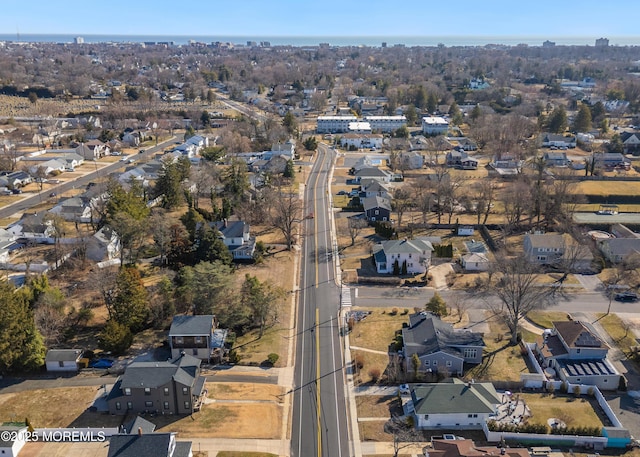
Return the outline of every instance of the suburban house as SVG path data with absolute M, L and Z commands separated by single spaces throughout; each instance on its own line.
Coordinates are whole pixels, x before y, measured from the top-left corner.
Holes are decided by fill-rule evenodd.
M 250 225 L 243 221 L 229 221 L 225 219 L 224 220 L 209 223 L 209 226 L 216 229 L 220 233 L 220 237 L 231 253 L 234 260 L 253 260 L 255 250 L 256 238 L 250 235 Z
M 478 161 L 470 157 L 467 152 L 463 150 L 456 149 L 451 151 L 447 152 L 446 157 L 446 166 L 460 169 L 469 170 L 474 170 L 478 168 Z
M 430 264 L 431 258 L 431 254 L 434 250 L 431 242 L 425 239 L 419 238 L 414 239 L 392 240 L 383 241 L 373 246 L 373 255 L 377 272 L 381 274 L 390 273 L 394 273 L 394 269 L 401 273 L 406 268 L 406 274 L 422 274 L 426 272 Z
M 58 214 L 66 221 L 79 222 L 88 223 L 92 221 L 92 208 L 90 204 L 80 197 L 72 197 L 64 200 L 50 210 L 51 213 Z
M 342 148 L 355 148 L 360 149 L 364 148 L 368 149 L 372 148 L 377 149 L 381 149 L 383 144 L 383 135 L 379 134 L 366 134 L 348 133 L 341 136 L 340 143 Z
M 449 122 L 442 117 L 428 116 L 422 118 L 422 131 L 425 135 L 429 135 L 431 136 L 443 134 L 447 132 L 449 128 Z
M 16 236 L 4 229 L 0 228 L 0 264 L 7 263 L 9 262 L 11 252 L 16 249 L 19 245 L 15 242 Z
M 112 435 L 109 440 L 109 446 L 107 457 L 193 457 L 192 442 L 176 441 L 176 433 L 137 433 Z
M 391 209 L 391 204 L 388 198 L 377 196 L 363 198 L 362 202 L 365 213 L 366 219 L 371 222 L 382 221 L 390 221 Z
M 624 153 L 627 154 L 640 155 L 640 133 L 634 132 L 622 132 L 620 135 L 620 140 L 622 141 L 624 148 Z
M 21 219 L 13 223 L 6 228 L 8 232 L 18 237 L 22 237 L 31 239 L 37 242 L 45 243 L 53 241 L 53 237 L 55 231 L 50 222 L 45 218 L 46 214 L 45 212 L 41 212 L 37 213 L 24 213 Z
M 133 362 L 126 369 L 123 375 L 118 378 L 106 399 L 110 414 L 121 415 L 143 413 L 189 415 L 200 409 L 203 398 L 207 393 L 205 387 L 206 378 L 200 375 L 200 368 L 201 360 L 185 353 L 182 353 L 177 357 L 165 362 Z
M 489 457 L 501 455 L 507 457 L 532 457 L 527 448 L 499 447 L 494 446 L 482 447 L 476 446 L 472 439 L 462 439 L 458 436 L 453 439 L 446 438 L 442 439 L 436 439 L 432 438 L 431 443 L 431 448 L 428 452 L 428 457 L 480 457 L 482 456 Z
M 373 179 L 385 183 L 390 183 L 393 179 L 393 174 L 385 170 L 375 167 L 367 167 L 358 170 L 354 173 L 357 183 L 365 179 Z
M 614 264 L 617 264 L 622 262 L 631 255 L 640 255 L 640 238 L 607 238 L 597 240 L 597 245 L 600 251 L 607 260 Z
M 33 182 L 33 178 L 25 171 L 13 171 L 15 172 L 8 173 L 4 176 L 7 180 L 10 187 L 17 188 L 22 187 L 32 182 Z
M 579 321 L 564 321 L 562 322 L 553 322 L 554 328 L 548 331 L 536 342 L 536 351 L 543 368 L 552 368 L 561 380 L 574 384 L 596 385 L 600 390 L 617 390 L 619 382 L 620 375 L 607 358 L 608 346 L 600 338 L 590 324 Z
M 373 180 L 368 182 L 365 184 L 361 182 L 361 190 L 364 194 L 365 198 L 375 197 L 376 196 L 384 198 L 389 199 L 391 198 L 389 188 L 377 181 Z
M 38 173 L 38 170 L 42 170 L 42 175 L 46 176 L 53 173 L 60 173 L 64 172 L 66 168 L 66 164 L 62 161 L 56 158 L 51 158 L 46 160 L 25 160 L 24 163 L 25 165 L 29 165 L 29 173 L 34 174 Z
M 77 372 L 81 368 L 80 361 L 83 355 L 83 351 L 80 349 L 51 349 L 47 351 L 45 359 L 45 364 L 47 372 Z
M 568 137 L 558 134 L 546 133 L 542 135 L 541 143 L 543 147 L 571 148 L 575 148 L 577 144 L 577 139 L 573 136 Z
M 461 266 L 467 271 L 487 271 L 490 266 L 490 261 L 485 253 L 476 253 L 472 252 L 462 255 L 460 259 Z
M 3 457 L 17 457 L 27 441 L 27 437 L 26 434 L 28 430 L 27 426 L 5 425 L 0 425 L 0 454 Z
M 466 137 L 456 137 L 452 139 L 455 139 L 457 142 L 457 149 L 461 149 L 465 151 L 476 151 L 478 148 L 477 143 L 476 143 L 472 140 Z
M 407 414 L 413 414 L 415 427 L 419 430 L 435 429 L 464 430 L 477 430 L 482 429 L 482 424 L 498 414 L 498 409 L 501 399 L 492 384 L 488 382 L 466 383 L 454 377 L 440 383 L 410 384 L 411 401 L 407 402 L 404 407 Z
M 217 329 L 217 322 L 215 316 L 211 315 L 198 315 L 190 316 L 184 315 L 174 316 L 169 332 L 169 344 L 171 351 L 173 357 L 178 357 L 183 351 L 199 359 L 211 361 L 212 357 L 223 351 L 227 332 L 222 329 Z
M 97 262 L 111 261 L 119 258 L 121 251 L 121 243 L 118 234 L 108 226 L 104 226 L 91 237 L 87 240 L 86 247 L 86 257 L 91 260 Z
M 555 265 L 559 264 L 565 251 L 565 242 L 562 234 L 550 233 L 544 234 L 526 234 L 523 241 L 523 250 L 526 258 L 529 262 L 541 265 Z
M 421 169 L 424 164 L 424 157 L 416 151 L 400 152 L 399 161 L 400 159 L 400 165 L 402 169 L 411 169 L 409 170 L 417 169 Z
M 567 157 L 566 152 L 562 151 L 545 151 L 543 158 L 545 166 L 550 167 L 565 167 L 569 165 L 571 161 Z
M 473 332 L 464 329 L 460 330 L 454 329 L 452 325 L 443 321 L 435 315 L 425 311 L 409 315 L 409 326 L 402 329 L 403 343 L 402 355 L 406 372 L 412 372 L 412 360 L 413 354 L 417 354 L 421 363 L 418 371 L 425 373 L 442 373 L 454 376 L 462 376 L 464 369 L 464 363 L 476 364 L 482 362 L 482 355 L 485 344 L 481 333 Z
M 76 151 L 78 154 L 83 156 L 85 160 L 92 160 L 96 159 L 101 158 L 110 154 L 111 149 L 109 145 L 97 139 L 88 141 L 84 144 L 86 148 L 90 151 L 90 153 L 83 150 L 82 153 Z
M 272 146 L 270 151 L 265 151 L 265 158 L 269 159 L 274 156 L 284 156 L 288 160 L 295 160 L 295 140 L 290 139 L 283 143 L 274 143 Z
M 622 153 L 606 152 L 600 153 L 593 153 L 592 158 L 594 162 L 594 167 L 597 169 L 602 169 L 600 168 L 609 169 L 619 168 L 630 169 L 631 162 L 625 158 L 625 157 Z

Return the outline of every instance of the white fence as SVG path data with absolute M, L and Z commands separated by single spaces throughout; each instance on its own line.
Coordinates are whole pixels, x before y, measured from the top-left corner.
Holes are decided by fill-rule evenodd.
M 540 434 L 511 432 L 493 431 L 489 431 L 487 423 L 483 423 L 483 430 L 488 442 L 500 442 L 501 440 L 512 441 L 523 443 L 533 443 L 540 442 L 540 443 L 571 446 L 579 446 L 596 449 L 604 449 L 607 445 L 608 441 L 608 437 L 597 437 L 570 435 L 562 435 Z

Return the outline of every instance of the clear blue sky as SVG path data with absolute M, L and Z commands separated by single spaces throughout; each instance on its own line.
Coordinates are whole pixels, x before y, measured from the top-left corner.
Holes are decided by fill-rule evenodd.
M 85 0 L 35 0 L 0 0 L 0 34 L 26 33 L 57 34 L 228 36 L 445 36 L 457 35 L 478 36 L 537 36 L 550 38 L 572 36 L 591 37 L 610 36 L 639 36 L 640 32 L 637 25 L 640 7 L 636 0 L 547 0 L 529 1 L 507 0 L 457 0 L 453 1 L 431 0 L 382 1 L 326 0 L 246 0 L 222 1 L 210 0 L 182 1 L 108 0 L 104 2 Z

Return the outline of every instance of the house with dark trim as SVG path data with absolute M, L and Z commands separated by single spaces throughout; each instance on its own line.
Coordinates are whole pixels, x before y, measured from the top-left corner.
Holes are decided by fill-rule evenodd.
M 391 217 L 391 201 L 387 198 L 375 196 L 364 198 L 362 201 L 363 206 L 367 220 L 372 222 L 381 221 L 390 221 Z
M 169 433 L 146 433 L 120 434 L 111 436 L 109 440 L 109 446 L 107 457 L 192 457 L 193 453 L 192 448 L 192 442 L 188 441 L 177 441 L 175 432 Z
M 177 357 L 183 352 L 203 360 L 211 361 L 212 358 L 221 355 L 217 353 L 224 351 L 224 345 L 227 333 L 226 329 L 218 329 L 218 324 L 214 315 L 180 315 L 174 317 L 169 332 L 169 345 L 171 349 L 172 357 Z
M 126 369 L 123 375 L 119 377 L 107 397 L 108 410 L 110 414 L 119 415 L 149 413 L 171 415 L 189 415 L 199 410 L 202 402 L 207 393 L 205 387 L 206 377 L 200 375 L 200 368 L 201 360 L 185 353 L 169 361 L 147 362 L 133 362 Z

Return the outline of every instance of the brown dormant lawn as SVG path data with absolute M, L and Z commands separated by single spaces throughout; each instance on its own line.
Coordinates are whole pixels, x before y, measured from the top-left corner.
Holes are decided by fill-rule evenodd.
M 529 423 L 542 424 L 547 425 L 548 418 L 556 418 L 562 420 L 569 427 L 579 426 L 582 427 L 601 427 L 604 425 L 594 410 L 595 400 L 583 396 L 580 398 L 576 398 L 572 395 L 526 394 L 519 394 L 521 399 L 523 399 L 532 412 L 533 416 L 527 420 Z

